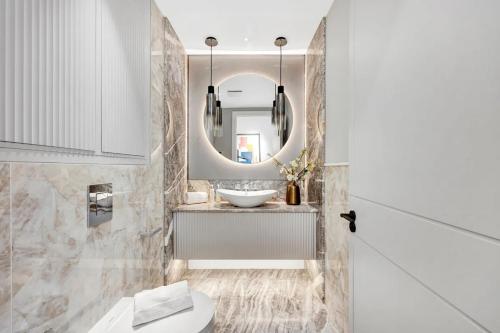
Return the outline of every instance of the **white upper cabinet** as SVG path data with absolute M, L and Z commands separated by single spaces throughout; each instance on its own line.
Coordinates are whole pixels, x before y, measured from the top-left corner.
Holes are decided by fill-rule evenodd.
M 104 152 L 118 153 L 130 155 L 144 155 L 146 142 L 145 127 L 149 106 L 150 58 L 150 2 L 135 0 L 103 0 L 102 7 L 102 124 L 103 128 L 102 139 L 102 148 Z
M 79 161 L 83 158 L 100 160 L 119 158 L 123 160 L 135 159 L 135 163 L 142 163 L 147 150 L 146 141 L 149 105 L 150 49 L 150 1 L 129 0 L 0 0 L 0 147 L 2 160 L 28 160 L 35 161 L 51 159 L 58 160 L 63 154 L 66 161 Z
M 0 5 L 0 44 L 2 49 L 0 53 L 0 141 L 85 150 L 95 150 L 95 125 L 97 101 L 96 80 L 96 1 L 49 1 L 1 0 Z

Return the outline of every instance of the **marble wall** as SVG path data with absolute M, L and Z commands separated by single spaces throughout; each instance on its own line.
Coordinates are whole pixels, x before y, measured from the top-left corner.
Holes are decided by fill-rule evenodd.
M 172 30 L 154 5 L 152 11 L 151 139 L 150 164 L 137 166 L 117 165 L 92 165 L 33 163 L 0 163 L 0 332 L 85 332 L 97 321 L 123 296 L 130 296 L 143 289 L 153 288 L 164 284 L 165 266 L 176 266 L 172 259 L 164 254 L 164 237 L 170 221 L 165 221 L 165 206 L 180 197 L 185 180 L 185 158 L 172 156 L 185 156 L 185 125 L 184 90 L 166 90 L 166 82 L 173 82 L 180 87 L 184 86 L 184 78 L 175 67 L 180 61 L 185 71 L 184 52 L 178 42 L 173 48 Z M 87 185 L 112 182 L 114 207 L 113 220 L 92 228 L 87 227 Z M 174 177 L 169 173 L 179 165 Z M 158 229 L 165 231 L 147 236 Z M 181 60 L 170 61 L 174 57 Z
M 11 258 L 12 260 L 11 253 L 10 209 L 10 163 L 0 163 L 0 332 L 11 332 Z
M 349 166 L 326 166 L 324 170 L 325 184 L 325 236 L 326 240 L 325 267 L 325 302 L 327 306 L 329 323 L 335 332 L 342 333 L 349 333 L 349 248 L 348 241 L 349 235 L 348 222 L 340 217 L 340 213 L 349 212 Z
M 160 233 L 143 239 L 140 235 L 163 227 L 163 186 L 158 181 L 161 176 L 162 157 L 153 152 L 151 166 L 112 166 L 22 163 L 11 163 L 10 196 L 12 203 L 11 219 L 12 247 L 12 319 L 14 332 L 82 332 L 88 330 L 120 297 L 132 295 L 139 290 L 163 285 L 163 239 Z M 86 195 L 87 184 L 112 182 L 114 208 L 112 221 L 91 228 L 87 228 Z
M 324 295 L 324 284 L 325 226 L 324 193 L 324 171 L 323 167 L 325 159 L 325 102 L 326 95 L 325 86 L 326 22 L 323 17 L 311 41 L 306 54 L 306 146 L 309 150 L 309 154 L 308 158 L 316 162 L 317 167 L 306 182 L 305 186 L 307 201 L 318 208 L 319 212 L 318 216 L 317 233 L 317 260 L 307 262 L 307 267 L 312 277 L 317 282 L 319 294 Z
M 164 33 L 163 64 L 165 68 L 163 80 L 165 88 L 165 126 L 166 130 L 165 143 L 165 240 L 165 253 L 166 261 L 165 284 L 177 281 L 183 274 L 187 266 L 185 262 L 173 259 L 173 216 L 172 209 L 182 203 L 184 194 L 187 190 L 187 108 L 186 104 L 187 84 L 187 57 L 183 46 L 167 18 L 163 18 Z

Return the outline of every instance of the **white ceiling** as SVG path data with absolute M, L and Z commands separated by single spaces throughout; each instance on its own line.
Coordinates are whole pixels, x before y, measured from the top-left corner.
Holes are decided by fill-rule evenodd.
M 163 14 L 168 18 L 189 54 L 203 53 L 208 51 L 204 41 L 207 36 L 215 36 L 220 44 L 214 49 L 214 53 L 266 53 L 275 52 L 279 49 L 274 44 L 274 39 L 279 36 L 286 36 L 289 44 L 282 50 L 287 53 L 296 53 L 303 54 L 316 30 L 321 18 L 326 15 L 334 0 L 191 0 L 155 0 Z

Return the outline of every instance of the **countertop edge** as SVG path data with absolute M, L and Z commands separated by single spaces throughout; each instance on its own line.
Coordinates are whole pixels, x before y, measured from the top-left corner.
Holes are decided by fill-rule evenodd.
M 318 209 L 308 204 L 294 205 L 288 205 L 283 202 L 269 202 L 261 206 L 249 208 L 236 207 L 226 202 L 221 202 L 219 203 L 207 203 L 193 204 L 189 205 L 185 204 L 180 205 L 172 209 L 173 212 L 193 212 L 234 213 L 319 213 Z

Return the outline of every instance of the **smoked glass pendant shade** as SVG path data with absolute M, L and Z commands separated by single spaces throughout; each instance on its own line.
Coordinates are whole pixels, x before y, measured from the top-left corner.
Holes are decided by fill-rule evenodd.
M 278 93 L 276 98 L 276 104 L 278 124 L 278 130 L 280 137 L 286 128 L 286 103 L 284 91 L 284 86 L 279 85 L 281 86 L 278 86 Z
M 274 100 L 273 103 L 271 117 L 271 121 L 272 125 L 277 126 L 277 113 L 276 100 Z
M 209 132 L 213 129 L 214 122 L 216 111 L 217 106 L 216 105 L 216 97 L 213 86 L 208 86 L 208 92 L 206 96 L 206 106 L 205 125 Z
M 216 103 L 215 123 L 214 124 L 214 135 L 217 137 L 222 137 L 223 135 L 223 117 L 221 105 L 221 101 L 217 100 Z

